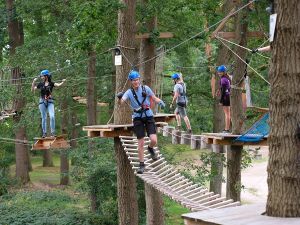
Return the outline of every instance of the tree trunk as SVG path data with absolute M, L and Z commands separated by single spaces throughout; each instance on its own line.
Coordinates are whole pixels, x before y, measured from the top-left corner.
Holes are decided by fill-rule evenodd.
M 54 167 L 53 159 L 52 158 L 52 154 L 50 150 L 43 150 L 43 167 Z
M 151 186 L 145 183 L 145 193 L 146 201 L 147 221 L 147 225 L 163 225 L 164 223 L 164 218 L 163 201 L 162 194 Z
M 96 114 L 96 93 L 95 89 L 96 71 L 96 52 L 95 50 L 91 50 L 88 54 L 89 58 L 88 67 L 88 71 L 87 92 L 87 125 L 96 125 L 97 123 Z M 97 204 L 97 196 L 95 192 L 90 192 L 91 208 L 91 209 L 95 213 L 98 207 Z M 95 144 L 93 140 L 89 140 L 89 144 L 88 142 L 90 156 L 91 156 L 95 149 Z
M 75 110 L 72 110 L 71 113 L 71 122 L 72 126 L 71 135 L 71 142 L 70 140 L 71 149 L 75 149 L 77 146 L 77 140 L 76 140 L 78 137 L 78 130 L 77 125 L 78 121 L 77 114 Z M 74 165 L 75 163 L 72 157 L 71 161 L 71 165 Z
M 148 184 L 145 183 L 146 212 L 147 216 L 147 225 L 160 225 L 164 224 L 164 218 L 163 199 L 161 193 L 157 191 Z M 146 63 L 141 64 L 139 70 L 143 78 L 144 84 L 148 86 L 153 90 L 155 85 L 155 59 Z M 142 62 L 150 59 L 154 57 L 156 53 L 156 48 L 153 42 L 150 38 L 141 39 L 140 48 L 140 61 Z M 153 32 L 157 25 L 157 17 L 153 16 L 149 21 L 146 21 L 146 28 L 149 33 Z M 142 0 L 142 4 L 146 9 L 149 0 Z
M 13 57 L 15 53 L 16 48 L 24 44 L 24 39 L 23 26 L 22 21 L 18 21 L 16 15 L 16 9 L 14 5 L 14 0 L 6 0 L 6 4 L 8 21 L 8 32 L 10 44 L 10 56 Z M 16 176 L 20 179 L 22 183 L 26 183 L 30 181 L 29 172 L 29 164 L 28 149 L 26 145 L 19 143 L 15 143 L 16 159 Z M 16 125 L 20 122 L 22 109 L 24 108 L 26 103 L 24 97 L 22 97 L 22 83 L 20 79 L 22 75 L 19 67 L 12 69 L 11 73 L 14 85 L 16 85 L 16 97 L 14 101 L 13 107 L 17 114 L 14 118 L 14 122 Z M 16 139 L 26 140 L 26 130 L 24 126 L 19 126 L 16 128 L 15 135 Z
M 217 194 L 221 194 L 222 192 L 223 165 L 222 158 L 222 154 L 225 150 L 223 144 L 215 146 L 217 156 L 216 154 L 215 161 L 211 165 L 211 171 L 214 175 L 211 181 L 210 180 L 210 185 L 209 190 Z M 225 124 L 224 117 L 224 113 L 222 108 L 219 104 L 219 98 L 215 98 L 213 106 L 213 132 L 216 133 L 223 132 Z M 216 62 L 218 67 L 223 64 L 228 65 L 231 56 L 231 52 L 224 46 L 220 44 L 217 58 Z M 229 13 L 233 6 L 232 1 L 226 1 L 223 7 L 223 11 L 226 16 Z M 214 76 L 213 74 L 214 79 L 215 87 L 219 87 L 219 83 L 220 79 L 216 72 L 214 68 Z M 227 21 L 227 25 L 225 28 L 229 25 Z
M 241 61 L 238 57 L 234 56 L 235 60 L 236 69 L 232 81 L 232 85 L 230 98 L 231 104 L 231 108 L 232 134 L 241 134 L 244 121 L 244 115 L 242 99 L 242 93 L 240 89 L 234 88 L 234 86 L 243 87 L 244 72 L 246 67 L 245 63 Z M 227 150 L 227 158 L 228 162 L 227 173 L 227 184 L 226 191 L 227 189 L 226 197 L 234 200 L 235 201 L 240 201 L 241 185 L 241 157 L 243 146 L 231 146 L 231 150 Z M 248 27 L 247 16 L 247 10 L 242 10 L 236 17 L 236 43 L 242 46 L 247 47 L 247 37 L 246 35 Z M 238 47 L 235 50 L 236 54 L 240 56 L 244 61 L 247 53 L 245 49 Z M 240 8 L 244 4 L 242 0 L 237 4 L 237 8 Z
M 114 140 L 117 168 L 118 207 L 119 221 L 119 225 L 138 225 L 138 209 L 136 187 L 136 182 L 134 174 L 128 159 L 123 149 L 119 138 L 117 136 Z M 121 0 L 125 7 L 118 11 L 118 44 L 129 48 L 135 47 L 135 14 L 136 0 Z M 116 68 L 116 93 L 124 90 L 129 87 L 128 82 L 126 87 L 128 73 L 132 69 L 132 65 L 125 60 L 123 60 L 123 65 Z M 131 113 L 129 108 L 125 105 L 119 106 L 115 98 L 114 119 L 114 124 L 122 124 L 131 123 Z M 135 51 L 127 48 L 122 48 L 123 52 L 131 63 L 135 60 Z
M 69 166 L 68 153 L 67 151 L 62 149 L 60 152 L 60 184 L 63 185 L 68 185 L 69 183 Z M 68 113 L 67 109 L 68 107 L 68 103 L 66 97 L 63 97 L 61 108 L 62 114 L 61 128 L 63 136 L 68 134 Z
M 269 78 L 271 87 L 270 100 L 270 131 L 269 138 L 270 154 L 268 166 L 268 196 L 266 208 L 267 215 L 278 217 L 300 217 L 300 175 L 299 171 L 300 159 L 299 155 L 300 151 L 300 71 L 299 61 L 300 57 L 300 44 L 299 39 L 300 33 L 300 29 L 299 25 L 300 17 L 299 11 L 300 7 L 300 1 L 294 0 L 288 1 L 276 0 L 275 13 L 277 13 L 277 23 L 275 36 L 272 45 L 272 61 Z

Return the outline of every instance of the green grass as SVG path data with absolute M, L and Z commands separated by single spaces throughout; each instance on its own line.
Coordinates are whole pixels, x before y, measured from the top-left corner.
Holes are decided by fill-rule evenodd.
M 181 217 L 182 214 L 191 212 L 189 210 L 183 207 L 169 198 L 165 197 L 164 199 L 165 211 L 165 217 L 166 225 L 184 225 L 183 220 Z

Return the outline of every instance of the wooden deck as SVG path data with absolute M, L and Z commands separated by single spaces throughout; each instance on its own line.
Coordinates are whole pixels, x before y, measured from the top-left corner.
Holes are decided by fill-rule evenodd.
M 127 136 L 131 136 L 133 133 L 133 125 L 132 123 L 131 124 L 127 124 L 115 125 L 117 124 L 97 125 L 85 126 L 84 125 L 83 130 L 88 132 L 88 136 L 91 137 L 112 137 Z M 156 114 L 158 115 L 154 115 L 155 122 L 157 127 L 162 127 L 168 125 L 167 123 L 175 119 L 175 114 Z
M 36 142 L 33 145 L 31 150 L 40 150 L 57 149 L 66 149 L 70 148 L 70 144 L 65 140 L 65 135 L 61 135 L 63 136 L 51 137 L 39 138 L 35 138 Z
M 253 145 L 264 146 L 268 146 L 267 137 L 258 142 L 244 142 L 236 141 L 234 140 L 242 135 L 227 134 L 225 133 L 203 133 L 202 135 L 206 140 L 207 144 L 227 145 Z
M 285 225 L 300 225 L 300 218 L 287 218 L 269 217 L 261 214 L 265 211 L 265 203 L 259 203 L 261 204 L 246 205 L 221 209 L 216 209 L 184 214 L 182 216 L 185 225 L 221 225 L 219 224 L 226 225 L 278 225 L 276 224 Z

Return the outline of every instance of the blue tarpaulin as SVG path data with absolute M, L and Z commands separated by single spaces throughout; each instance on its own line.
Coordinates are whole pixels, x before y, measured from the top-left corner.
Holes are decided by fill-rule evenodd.
M 258 142 L 263 139 L 263 138 L 269 134 L 270 128 L 268 122 L 269 117 L 269 113 L 267 113 L 261 117 L 254 125 L 243 134 L 234 141 L 249 142 Z

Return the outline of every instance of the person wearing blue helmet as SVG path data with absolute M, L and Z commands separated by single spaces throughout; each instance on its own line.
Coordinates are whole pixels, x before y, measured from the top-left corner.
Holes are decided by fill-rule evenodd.
M 43 80 L 37 85 L 34 85 L 38 78 L 34 78 L 31 89 L 33 92 L 37 89 L 40 89 L 40 93 L 39 108 L 41 114 L 42 120 L 42 138 L 45 138 L 47 135 L 47 111 L 48 111 L 50 119 L 50 123 L 51 135 L 53 138 L 55 135 L 55 117 L 54 104 L 52 92 L 54 87 L 58 87 L 62 85 L 64 83 L 66 79 L 63 79 L 61 83 L 55 83 L 51 81 L 51 75 L 49 71 L 47 70 L 42 70 L 40 74 L 40 78 Z
M 219 92 L 220 98 L 220 103 L 218 104 L 222 105 L 225 116 L 225 128 L 223 132 L 224 133 L 230 133 L 229 129 L 230 129 L 231 116 L 230 113 L 230 91 L 231 81 L 230 77 L 227 72 L 227 69 L 225 65 L 222 65 L 217 68 L 217 74 L 219 75 L 220 79 L 220 88 Z
M 138 153 L 140 164 L 137 173 L 141 174 L 145 171 L 144 156 L 144 145 L 145 129 L 150 139 L 150 143 L 148 146 L 148 151 L 150 154 L 153 161 L 157 160 L 158 158 L 156 153 L 154 147 L 157 143 L 156 127 L 155 122 L 153 117 L 153 113 L 150 106 L 151 100 L 158 104 L 161 108 L 165 108 L 165 104 L 160 98 L 156 97 L 152 90 L 146 85 L 141 85 L 140 76 L 138 72 L 133 70 L 129 73 L 128 78 L 131 83 L 131 88 L 126 91 L 125 93 L 121 92 L 116 95 L 118 99 L 120 104 L 124 103 L 128 100 L 133 111 L 133 116 L 132 114 L 134 128 L 134 132 L 137 137 L 138 141 Z
M 174 108 L 173 107 L 174 102 L 176 102 L 176 107 L 175 112 L 177 123 L 177 130 L 181 130 L 181 117 L 184 120 L 187 128 L 187 133 L 191 135 L 192 131 L 189 119 L 187 115 L 186 109 L 187 105 L 186 86 L 186 85 L 183 81 L 182 74 L 178 73 L 174 73 L 171 77 L 173 79 L 174 83 L 173 98 L 171 103 L 170 108 Z

